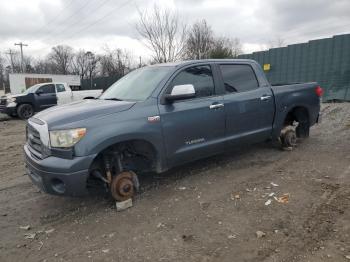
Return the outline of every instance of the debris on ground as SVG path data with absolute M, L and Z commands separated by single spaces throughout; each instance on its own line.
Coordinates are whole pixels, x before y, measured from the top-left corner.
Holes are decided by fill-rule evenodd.
M 125 210 L 133 206 L 132 198 L 130 198 L 124 201 L 118 202 L 117 200 L 116 204 L 116 208 L 118 212 L 121 211 Z
M 190 234 L 191 235 L 182 235 L 182 238 L 185 242 L 192 241 L 194 240 L 194 236 Z
M 38 242 L 40 243 L 40 246 L 38 248 L 39 252 L 43 246 L 44 245 L 42 241 Z
M 248 192 L 252 192 L 256 191 L 256 187 L 255 187 L 252 189 L 247 188 L 246 191 Z
M 257 238 L 261 238 L 267 236 L 265 235 L 267 234 L 262 231 L 256 231 L 256 236 Z
M 181 187 L 178 187 L 178 190 L 182 191 L 187 189 L 187 188 L 183 186 L 179 186 Z
M 231 193 L 231 200 L 239 200 L 240 199 L 240 195 L 238 194 Z
M 232 234 L 228 236 L 228 239 L 236 239 L 236 235 Z
M 27 226 L 20 226 L 20 229 L 26 230 L 30 230 L 31 226 L 29 225 L 25 225 Z
M 157 228 L 165 228 L 166 227 L 165 224 L 164 224 L 160 222 L 160 223 L 157 224 Z
M 268 199 L 265 203 L 265 207 L 266 206 L 270 205 L 272 201 L 270 200 L 272 199 Z
M 350 260 L 350 255 L 346 255 L 345 258 L 349 260 Z
M 289 198 L 290 194 L 289 193 L 285 193 L 284 195 L 283 193 L 283 196 L 276 198 L 276 201 L 280 203 L 284 203 L 284 204 L 289 202 Z
M 56 230 L 52 228 L 53 229 L 46 230 L 45 233 L 48 234 L 52 233 Z
M 110 249 L 103 249 L 102 252 L 105 253 L 109 253 Z
M 36 233 L 29 233 L 24 235 L 25 237 L 25 239 L 35 239 L 36 235 Z
M 274 187 L 278 187 L 279 185 L 273 182 L 269 183 Z

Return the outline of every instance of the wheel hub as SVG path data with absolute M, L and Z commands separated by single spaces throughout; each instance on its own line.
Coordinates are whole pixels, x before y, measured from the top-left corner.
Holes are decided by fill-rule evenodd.
M 124 171 L 126 172 L 122 172 L 116 176 L 113 177 L 110 187 L 111 193 L 114 199 L 118 201 L 124 201 L 128 199 L 133 197 L 134 195 L 136 185 L 134 183 L 136 175 L 136 174 L 131 171 Z

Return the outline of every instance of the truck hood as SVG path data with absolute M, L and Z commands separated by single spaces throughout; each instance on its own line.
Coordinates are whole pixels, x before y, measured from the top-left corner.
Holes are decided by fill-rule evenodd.
M 68 124 L 79 121 L 104 115 L 106 115 L 123 111 L 130 109 L 136 102 L 119 101 L 115 101 L 94 99 L 88 99 L 59 106 L 55 106 L 40 112 L 33 117 L 46 121 L 49 128 L 55 126 Z
M 18 94 L 14 95 L 10 94 L 6 94 L 6 95 L 0 97 L 5 99 L 10 98 L 16 98 L 25 96 L 28 94 Z

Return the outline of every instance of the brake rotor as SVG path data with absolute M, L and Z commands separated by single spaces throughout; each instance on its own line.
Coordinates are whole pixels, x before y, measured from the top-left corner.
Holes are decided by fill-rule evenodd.
M 124 171 L 113 177 L 112 180 L 110 187 L 111 193 L 114 199 L 118 201 L 124 201 L 128 199 L 133 197 L 136 189 L 138 185 L 135 185 L 135 181 L 137 181 L 137 178 L 135 173 L 131 171 Z
M 281 132 L 281 136 L 280 136 L 283 148 L 290 148 L 295 147 L 297 143 L 297 139 L 295 129 L 290 127 L 285 127 Z

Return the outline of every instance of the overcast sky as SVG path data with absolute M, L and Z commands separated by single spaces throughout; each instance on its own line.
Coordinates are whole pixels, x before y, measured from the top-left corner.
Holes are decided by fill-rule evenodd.
M 344 33 L 350 33 L 350 0 L 207 0 L 106 0 L 0 0 L 0 52 L 6 52 L 9 48 L 20 50 L 13 44 L 22 41 L 29 46 L 24 48 L 25 55 L 42 56 L 47 54 L 52 46 L 62 44 L 70 45 L 76 50 L 81 48 L 96 52 L 102 52 L 103 47 L 129 49 L 135 57 L 141 56 L 146 57 L 149 52 L 139 41 L 135 26 L 138 16 L 137 10 L 151 9 L 155 2 L 161 6 L 176 10 L 187 25 L 205 18 L 217 36 L 237 37 L 241 40 L 245 52 L 259 51 L 271 41 L 280 38 L 287 44 L 297 43 Z

